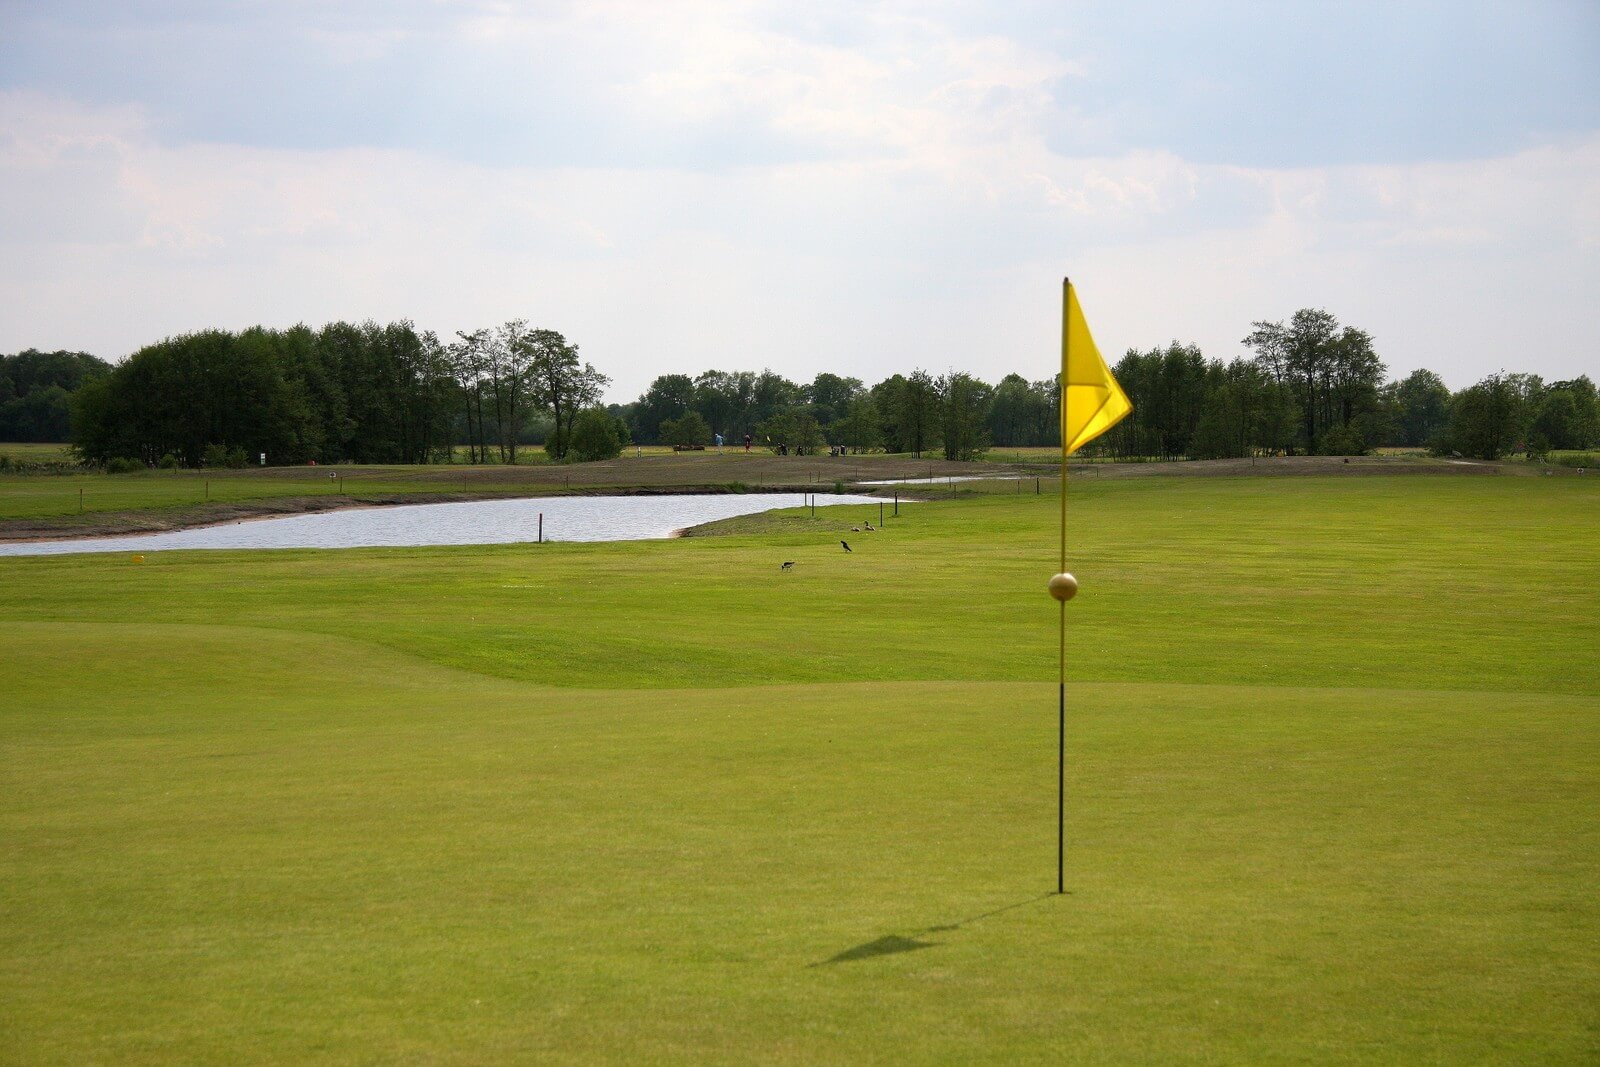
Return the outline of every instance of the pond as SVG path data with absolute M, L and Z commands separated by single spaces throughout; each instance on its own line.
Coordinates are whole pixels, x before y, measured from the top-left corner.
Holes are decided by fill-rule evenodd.
M 542 513 L 545 541 L 610 541 L 666 538 L 687 527 L 731 517 L 806 505 L 805 493 L 774 494 L 598 496 L 547 497 L 348 509 L 157 533 L 68 540 L 0 543 L 0 556 L 190 549 L 249 549 L 403 547 L 518 543 L 538 540 Z M 846 504 L 871 504 L 875 519 L 878 497 L 820 494 L 814 497 L 818 508 Z

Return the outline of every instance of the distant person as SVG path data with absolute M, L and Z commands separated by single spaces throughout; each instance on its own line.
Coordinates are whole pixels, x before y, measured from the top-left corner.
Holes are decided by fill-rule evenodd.
M 752 442 L 752 434 L 746 433 L 743 439 L 745 453 L 750 453 Z
M 724 442 L 724 437 L 718 432 L 715 436 L 715 444 L 719 453 L 721 453 Z

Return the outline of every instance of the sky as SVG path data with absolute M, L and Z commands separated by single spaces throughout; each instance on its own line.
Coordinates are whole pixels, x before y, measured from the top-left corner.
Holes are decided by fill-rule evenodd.
M 1104 353 L 1193 341 L 1211 358 L 1235 359 L 1252 324 L 1317 306 L 1370 333 L 1394 377 L 1427 366 L 1457 389 L 1501 368 L 1561 379 L 1600 370 L 1600 3 L 1017 3 L 491 2 L 0 2 L 0 351 L 67 348 L 118 359 L 159 338 L 203 328 L 405 318 L 442 336 L 518 318 L 563 332 L 613 383 L 610 401 L 633 400 L 657 374 L 768 367 L 802 382 L 825 370 L 873 381 L 913 369 L 1047 378 L 1059 365 L 1059 279 L 1070 274 Z

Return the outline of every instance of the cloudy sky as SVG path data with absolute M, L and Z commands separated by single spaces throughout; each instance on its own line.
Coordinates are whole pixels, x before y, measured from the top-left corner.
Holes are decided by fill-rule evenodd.
M 1233 358 L 1251 322 L 1318 305 L 1371 332 L 1394 374 L 1429 366 L 1457 388 L 1501 367 L 1561 378 L 1600 369 L 1600 4 L 1572 2 L 1102 4 L 1056 3 L 780 3 L 198 2 L 0 2 L 0 350 L 73 347 L 117 359 L 152 339 L 200 328 L 408 318 L 443 335 L 519 316 L 564 332 L 615 382 L 612 400 L 632 399 L 657 373 L 768 366 L 800 380 L 826 369 L 873 380 L 910 367 L 1046 377 L 1057 361 L 1059 277 L 1072 274 L 1103 351 L 1194 340 L 1212 357 Z

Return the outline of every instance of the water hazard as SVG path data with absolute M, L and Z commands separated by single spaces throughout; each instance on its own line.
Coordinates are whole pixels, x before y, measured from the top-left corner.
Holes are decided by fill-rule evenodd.
M 538 540 L 542 513 L 544 541 L 616 541 L 666 538 L 687 527 L 731 517 L 805 505 L 809 500 L 803 493 L 764 494 L 550 497 L 353 509 L 248 521 L 170 532 L 72 540 L 0 543 L 0 555 L 19 555 L 193 549 L 254 549 L 392 547 L 518 543 Z M 851 495 L 818 495 L 813 498 L 819 508 L 843 504 L 880 504 L 879 498 Z

